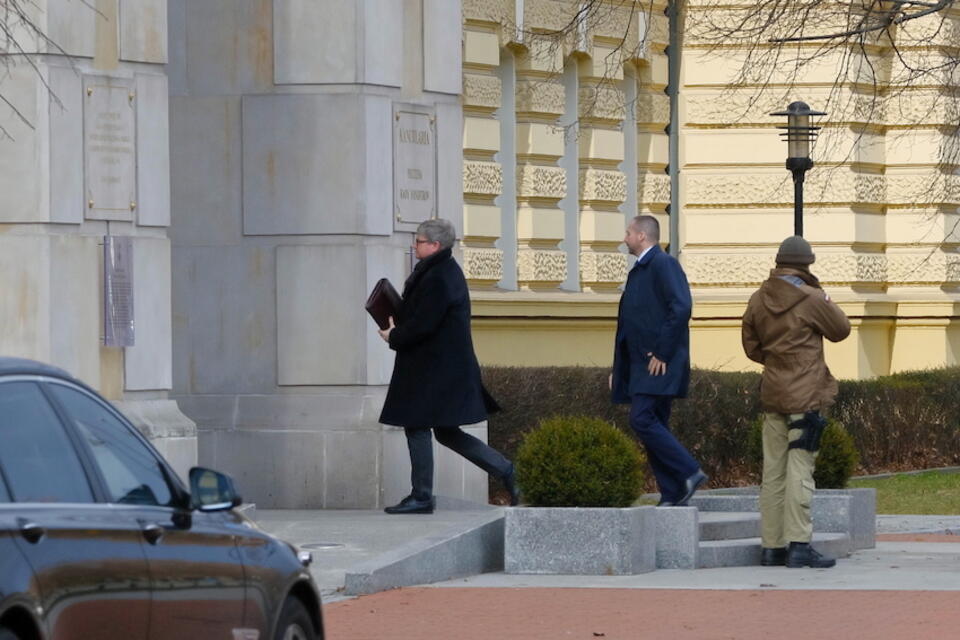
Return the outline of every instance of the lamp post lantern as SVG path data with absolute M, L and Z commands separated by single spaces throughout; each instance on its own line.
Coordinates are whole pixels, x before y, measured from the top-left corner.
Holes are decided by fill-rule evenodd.
M 797 101 L 790 104 L 785 111 L 769 114 L 773 116 L 787 116 L 787 125 L 778 127 L 786 130 L 779 135 L 788 143 L 788 157 L 786 161 L 786 168 L 793 174 L 794 188 L 794 233 L 799 236 L 803 236 L 803 185 L 806 172 L 814 166 L 810 153 L 810 145 L 816 138 L 821 127 L 811 125 L 811 117 L 828 115 L 824 112 L 814 111 L 805 103 L 801 101 Z

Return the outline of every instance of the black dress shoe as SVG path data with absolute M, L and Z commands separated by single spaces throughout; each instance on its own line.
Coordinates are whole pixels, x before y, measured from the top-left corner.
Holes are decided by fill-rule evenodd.
M 832 558 L 825 556 L 816 551 L 809 543 L 790 542 L 786 555 L 785 566 L 789 568 L 800 568 L 804 567 L 821 568 L 829 568 L 835 566 L 836 560 Z
M 686 492 L 682 498 L 676 502 L 676 506 L 687 506 L 688 502 L 693 496 L 700 486 L 707 482 L 708 476 L 701 471 L 703 470 L 699 470 L 685 480 L 685 488 Z
M 510 468 L 506 475 L 504 476 L 503 481 L 505 487 L 509 493 L 510 497 L 510 506 L 518 506 L 520 499 L 520 493 L 516 483 L 515 465 L 511 464 Z
M 435 501 L 432 497 L 427 500 L 418 500 L 411 496 L 407 496 L 399 503 L 395 505 L 386 507 L 384 511 L 389 514 L 429 514 L 433 513 L 435 506 Z
M 786 559 L 787 551 L 786 547 L 780 547 L 778 548 L 762 548 L 761 561 L 761 566 L 784 566 L 786 563 Z

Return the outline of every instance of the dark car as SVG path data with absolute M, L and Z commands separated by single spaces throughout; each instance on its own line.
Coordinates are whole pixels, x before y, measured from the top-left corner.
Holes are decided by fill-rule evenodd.
M 310 556 L 263 532 L 233 508 L 241 503 L 228 476 L 203 468 L 191 468 L 189 493 L 162 457 L 118 411 L 87 386 L 58 369 L 26 360 L 0 358 L 0 640 L 132 640 L 136 639 L 219 640 L 310 640 L 323 637 L 319 592 L 308 571 Z

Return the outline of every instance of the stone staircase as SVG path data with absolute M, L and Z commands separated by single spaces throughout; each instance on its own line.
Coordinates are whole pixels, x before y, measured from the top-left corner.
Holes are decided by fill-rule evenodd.
M 700 511 L 699 516 L 700 541 L 698 546 L 699 554 L 696 568 L 711 568 L 737 566 L 755 566 L 759 564 L 761 554 L 760 521 L 759 512 L 720 512 Z M 821 552 L 834 557 L 846 557 L 852 550 L 850 536 L 845 533 L 814 532 L 813 545 Z
M 736 566 L 754 566 L 759 564 L 761 552 L 758 497 L 755 489 L 705 492 L 691 500 L 691 506 L 696 507 L 696 528 L 698 535 L 695 558 L 688 558 L 685 566 L 676 568 L 710 568 Z M 855 550 L 874 547 L 875 533 L 875 498 L 871 491 L 817 491 L 814 497 L 812 512 L 815 527 L 813 544 L 821 552 L 834 557 L 845 557 Z

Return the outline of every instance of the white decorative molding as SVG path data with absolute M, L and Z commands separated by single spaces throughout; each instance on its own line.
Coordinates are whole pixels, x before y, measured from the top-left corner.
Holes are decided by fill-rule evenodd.
M 499 163 L 491 162 L 465 160 L 463 164 L 463 182 L 464 194 L 489 195 L 499 195 L 502 191 L 502 170 Z
M 619 203 L 626 199 L 626 175 L 619 171 L 592 169 L 581 169 L 579 185 L 580 191 L 580 200 L 585 201 L 605 201 Z
M 626 254 L 615 251 L 601 252 L 590 250 L 582 250 L 580 254 L 580 277 L 582 282 L 589 283 L 622 283 L 626 278 L 628 261 Z
M 563 115 L 565 108 L 565 88 L 557 78 L 551 79 L 536 79 L 518 80 L 516 84 L 516 113 L 526 113 L 545 114 L 553 116 Z
M 581 87 L 579 93 L 578 113 L 580 117 L 586 118 L 621 121 L 625 118 L 625 95 L 622 89 L 604 84 L 605 85 Z
M 477 281 L 500 281 L 503 276 L 503 251 L 493 248 L 463 246 L 462 252 L 465 275 L 467 279 Z
M 770 271 L 775 265 L 774 254 L 692 253 L 688 251 L 685 255 L 684 267 L 691 283 L 703 286 L 756 286 L 769 277 Z M 825 284 L 883 284 L 887 282 L 888 256 L 881 254 L 820 254 L 811 270 Z
M 566 196 L 566 170 L 560 167 L 525 164 L 517 167 L 517 197 L 522 198 L 536 198 L 561 199 Z
M 668 204 L 670 200 L 670 176 L 663 174 L 656 174 L 648 172 L 639 172 L 637 185 L 638 189 L 637 197 L 640 204 Z
M 561 283 L 566 279 L 566 252 L 558 250 L 549 250 L 520 247 L 518 251 L 517 259 L 518 281 L 522 283 L 551 282 Z
M 687 174 L 687 203 L 693 206 L 715 206 L 744 205 L 748 206 L 793 205 L 793 185 L 788 173 L 784 171 L 770 174 L 742 174 L 738 173 L 718 174 Z M 806 202 L 810 204 L 827 203 L 854 204 L 872 203 L 881 204 L 886 201 L 886 178 L 880 175 L 856 173 L 845 169 L 829 170 L 822 169 L 808 174 L 805 195 Z
M 463 76 L 464 106 L 471 107 L 478 107 L 494 109 L 501 107 L 502 91 L 502 84 L 500 78 L 494 76 L 466 73 Z

